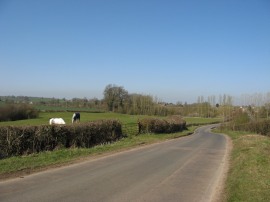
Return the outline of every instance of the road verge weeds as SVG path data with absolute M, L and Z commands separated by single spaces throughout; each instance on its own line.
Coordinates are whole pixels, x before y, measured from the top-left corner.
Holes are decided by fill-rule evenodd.
M 233 143 L 233 147 L 230 159 L 230 166 L 225 186 L 223 201 L 253 201 L 270 201 L 270 168 L 270 138 L 265 136 L 238 131 L 231 131 L 227 130 L 225 131 L 214 131 L 217 132 L 221 132 L 226 134 L 232 139 Z

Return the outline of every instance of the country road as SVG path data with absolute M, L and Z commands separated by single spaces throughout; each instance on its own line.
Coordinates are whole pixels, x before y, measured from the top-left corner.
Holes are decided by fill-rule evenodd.
M 211 126 L 205 126 L 198 129 L 193 135 L 164 142 L 138 148 L 123 152 L 89 160 L 85 162 L 61 168 L 54 169 L 15 179 L 0 182 L 0 201 L 17 201 L 24 202 L 39 201 L 37 202 L 50 201 L 64 202 L 73 201 L 113 201 L 117 202 L 126 201 L 186 201 L 190 202 L 207 201 L 213 201 L 218 195 L 218 190 L 224 171 L 226 161 L 228 142 L 226 136 L 209 133 Z

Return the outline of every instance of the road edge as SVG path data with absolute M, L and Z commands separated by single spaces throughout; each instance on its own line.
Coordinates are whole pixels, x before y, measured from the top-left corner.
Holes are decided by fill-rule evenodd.
M 221 165 L 218 172 L 219 177 L 217 181 L 216 182 L 215 189 L 212 196 L 211 197 L 210 201 L 213 202 L 221 202 L 226 201 L 225 186 L 229 170 L 230 166 L 230 160 L 231 154 L 233 147 L 232 139 L 227 135 L 225 134 L 217 133 L 215 134 L 222 135 L 226 138 L 226 148 L 224 157 L 223 157 Z

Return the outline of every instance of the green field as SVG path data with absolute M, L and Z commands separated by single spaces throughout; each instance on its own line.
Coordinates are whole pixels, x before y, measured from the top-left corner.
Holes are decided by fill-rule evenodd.
M 71 107 L 67 106 L 69 107 L 63 106 L 49 106 L 39 105 L 35 105 L 34 108 L 40 111 L 59 112 L 71 111 L 75 112 L 73 111 L 83 112 L 81 111 L 86 112 L 95 112 L 93 113 L 98 112 L 96 113 L 100 112 L 104 112 L 104 110 L 95 108 L 83 107 L 85 108 L 79 107 Z
M 49 119 L 52 118 L 62 118 L 65 120 L 66 124 L 71 124 L 71 120 L 73 113 L 74 112 L 41 112 L 39 116 L 39 118 L 35 119 L 22 120 L 16 121 L 4 122 L 0 122 L 0 126 L 3 125 L 17 125 L 15 126 L 24 125 L 36 125 L 49 124 Z M 95 113 L 81 112 L 81 122 L 94 121 L 94 120 L 107 119 L 116 119 L 120 120 L 123 124 L 132 123 L 136 123 L 139 118 L 146 117 L 144 116 L 135 116 L 123 114 L 109 113 Z
M 33 119 L 14 121 L 4 122 L 0 122 L 0 126 L 15 125 L 13 126 L 28 125 L 38 125 L 49 124 L 49 119 L 52 118 L 62 118 L 65 120 L 66 124 L 71 124 L 71 120 L 73 113 L 74 112 L 40 112 L 39 117 L 40 118 Z M 150 116 L 144 115 L 133 115 L 114 113 L 107 112 L 105 113 L 97 113 L 81 112 L 81 122 L 94 121 L 94 120 L 107 119 L 116 119 L 120 120 L 123 124 L 126 124 L 137 123 L 138 120 L 146 117 L 150 117 Z M 189 117 L 185 117 L 183 118 L 187 121 L 187 125 L 190 124 L 205 124 L 212 123 L 220 121 L 220 119 L 218 118 L 205 118 Z M 163 118 L 165 117 L 161 117 L 159 118 Z

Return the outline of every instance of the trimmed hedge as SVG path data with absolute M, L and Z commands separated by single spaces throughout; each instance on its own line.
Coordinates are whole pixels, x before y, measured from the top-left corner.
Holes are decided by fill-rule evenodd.
M 180 132 L 186 129 L 186 121 L 181 118 L 183 117 L 175 115 L 173 116 L 171 116 L 165 119 L 151 118 L 144 118 L 146 119 L 139 120 L 138 125 L 139 129 L 139 133 L 169 133 Z
M 82 147 L 88 148 L 96 145 L 105 143 L 115 141 L 123 137 L 122 130 L 122 126 L 120 122 L 116 120 L 101 120 L 99 121 L 91 122 L 72 125 L 51 125 L 29 126 L 4 126 L 0 127 L 0 159 L 16 155 L 24 155 L 44 151 L 50 151 L 59 148 Z

